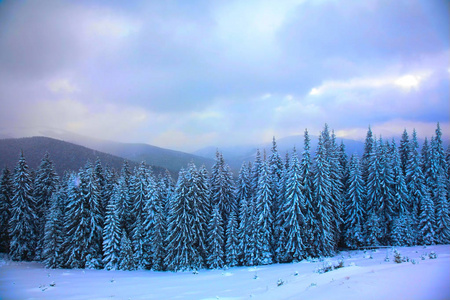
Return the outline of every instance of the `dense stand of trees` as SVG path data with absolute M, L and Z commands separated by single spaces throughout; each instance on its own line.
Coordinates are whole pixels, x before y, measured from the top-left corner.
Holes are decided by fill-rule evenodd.
M 438 123 L 435 136 L 425 141 L 420 151 L 415 130 L 409 137 L 405 129 L 399 144 L 374 137 L 369 127 L 362 156 L 353 155 L 348 159 L 343 144 L 338 145 L 334 134 L 326 125 L 320 136 L 316 152 L 311 154 L 309 134 L 307 130 L 301 156 L 295 148 L 283 160 L 278 152 L 275 138 L 270 154 L 257 152 L 254 162 L 243 164 L 236 180 L 219 151 L 210 175 L 205 167 L 197 168 L 193 162 L 180 171 L 177 182 L 173 182 L 169 173 L 156 177 L 144 162 L 132 171 L 126 162 L 119 173 L 98 161 L 88 163 L 77 173 L 66 173 L 59 179 L 49 155 L 45 155 L 36 172 L 30 171 L 22 152 L 14 172 L 4 168 L 0 177 L 0 250 L 9 253 L 13 260 L 42 260 L 48 268 L 94 268 L 117 269 L 187 270 L 242 265 L 248 266 L 297 261 L 307 258 L 333 255 L 340 248 L 358 248 L 368 246 L 450 243 L 450 147 L 444 153 L 441 130 Z

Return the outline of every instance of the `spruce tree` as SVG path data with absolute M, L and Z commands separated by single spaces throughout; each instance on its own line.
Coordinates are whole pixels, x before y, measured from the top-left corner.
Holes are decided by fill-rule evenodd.
M 410 147 L 409 147 L 411 151 L 410 154 L 406 169 L 406 176 L 405 180 L 408 193 L 407 197 L 409 201 L 412 221 L 413 227 L 417 228 L 421 211 L 421 202 L 425 195 L 425 191 L 426 187 L 425 183 L 425 179 L 422 172 L 420 155 L 418 150 L 419 146 L 417 140 L 416 132 L 414 129 L 412 136 Z
M 436 242 L 435 233 L 434 229 L 436 225 L 435 223 L 434 210 L 434 205 L 433 201 L 430 196 L 429 192 L 426 189 L 420 204 L 420 214 L 418 224 L 418 241 L 423 244 L 427 245 L 431 245 Z
M 346 246 L 352 249 L 355 249 L 364 245 L 363 223 L 364 219 L 363 206 L 364 208 L 364 193 L 363 180 L 360 161 L 356 155 L 352 155 L 349 168 L 348 187 L 346 196 L 345 213 L 344 242 Z
M 237 209 L 234 197 L 234 187 L 233 176 L 230 167 L 225 162 L 222 154 L 217 151 L 216 154 L 216 160 L 212 168 L 211 174 L 210 189 L 211 205 L 218 204 L 221 215 L 224 222 L 227 222 L 229 214 L 234 210 L 235 212 Z
M 43 248 L 42 257 L 44 263 L 47 268 L 57 268 L 61 266 L 63 262 L 61 259 L 63 238 L 63 217 L 62 204 L 64 193 L 60 190 L 52 193 L 50 200 L 50 208 L 46 215 L 46 222 L 44 228 Z
M 238 265 L 239 259 L 239 251 L 238 222 L 236 212 L 231 212 L 226 229 L 225 257 L 225 263 L 228 267 L 232 267 Z
M 301 169 L 295 147 L 291 157 L 290 166 L 286 183 L 285 197 L 286 201 L 285 201 L 281 211 L 284 221 L 283 228 L 286 235 L 285 242 L 285 248 L 282 257 L 282 262 L 301 261 L 305 256 L 304 241 L 307 238 L 304 231 L 306 227 L 304 214 L 305 210 L 305 199 L 302 191 L 301 180 Z
M 396 146 L 394 138 L 391 147 L 391 167 L 393 180 L 392 183 L 392 191 L 394 199 L 393 206 L 393 212 L 391 232 L 391 243 L 398 246 L 405 245 L 412 245 L 414 242 L 412 226 L 412 220 L 410 212 L 410 208 L 411 206 L 409 201 L 407 187 L 404 178 L 402 167 L 402 163 L 399 152 Z
M 315 160 L 314 184 L 313 205 L 315 212 L 315 217 L 316 223 L 312 231 L 312 245 L 314 256 L 328 256 L 333 254 L 335 249 L 332 219 L 332 207 L 330 171 L 330 167 L 322 135 L 319 138 Z
M 6 166 L 2 171 L 0 179 L 0 252 L 8 253 L 9 249 L 10 239 L 8 230 L 11 213 L 11 203 L 13 194 L 12 175 L 8 168 Z
M 306 225 L 304 229 L 305 235 L 304 243 L 306 252 L 310 256 L 315 256 L 316 252 L 313 246 L 313 230 L 317 225 L 316 223 L 317 221 L 315 217 L 316 211 L 314 198 L 314 188 L 313 181 L 314 177 L 313 173 L 311 156 L 310 149 L 310 141 L 309 134 L 307 129 L 305 129 L 304 138 L 304 147 L 302 155 L 301 164 L 301 180 L 302 192 L 305 199 L 305 213 L 304 211 L 305 223 Z
M 39 222 L 37 226 L 38 236 L 37 246 L 36 253 L 36 258 L 40 260 L 43 245 L 44 233 L 44 229 L 47 217 L 48 212 L 50 207 L 50 200 L 53 194 L 56 190 L 59 180 L 54 167 L 53 163 L 50 159 L 48 151 L 46 152 L 43 158 L 37 171 L 34 180 L 34 196 L 36 203 L 36 210 Z
M 144 208 L 151 197 L 155 189 L 155 183 L 150 169 L 145 162 L 142 161 L 135 173 L 131 178 L 130 183 L 130 202 L 132 213 L 130 219 L 132 223 L 130 229 L 130 233 L 129 235 L 132 246 L 134 258 L 133 259 L 137 269 L 143 269 L 149 262 L 144 263 L 144 258 L 145 254 L 144 247 L 145 240 L 144 221 L 148 212 Z
M 192 199 L 190 199 L 191 180 L 190 175 L 182 168 L 179 173 L 178 181 L 174 192 L 170 201 L 169 219 L 168 230 L 169 234 L 167 238 L 167 254 L 165 259 L 165 263 L 168 269 L 174 271 L 196 269 L 200 268 L 202 264 L 201 256 L 197 249 L 193 243 L 194 232 L 192 227 L 193 219 L 191 212 L 191 207 Z
M 215 269 L 223 267 L 224 263 L 224 234 L 222 222 L 222 216 L 219 208 L 219 204 L 215 204 L 212 213 L 211 219 L 208 226 L 208 252 L 207 263 L 210 269 Z
M 118 269 L 120 257 L 120 253 L 122 233 L 121 224 L 119 216 L 119 212 L 117 208 L 117 200 L 120 199 L 120 186 L 116 184 L 114 188 L 112 196 L 110 199 L 106 209 L 105 224 L 103 231 L 103 249 L 104 257 L 103 262 L 105 269 L 109 270 L 113 270 Z
M 406 129 L 404 129 L 401 140 L 400 141 L 399 153 L 400 157 L 401 168 L 404 176 L 406 176 L 407 170 L 408 161 L 410 160 L 411 152 L 411 146 L 413 144 L 409 141 L 409 137 Z
M 252 227 L 253 225 L 252 218 L 253 214 L 252 207 L 252 200 L 251 187 L 249 173 L 249 169 L 244 161 L 241 167 L 236 187 L 236 198 L 238 203 L 240 203 L 239 216 L 239 247 L 240 263 L 243 265 L 249 265 L 253 264 L 253 236 L 253 231 Z
M 120 248 L 118 264 L 118 268 L 121 270 L 134 270 L 136 265 L 133 259 L 133 254 L 132 245 L 130 240 L 127 235 L 126 231 L 122 229 L 122 235 L 120 243 Z
M 255 251 L 255 265 L 263 265 L 272 263 L 272 251 L 271 247 L 272 235 L 272 225 L 273 219 L 271 209 L 272 205 L 271 201 L 272 197 L 271 193 L 269 176 L 267 164 L 265 160 L 261 163 L 261 168 L 259 172 L 259 177 L 256 195 L 255 210 Z
M 33 194 L 33 187 L 31 174 L 23 153 L 21 151 L 19 159 L 14 172 L 13 187 L 13 196 L 11 202 L 11 217 L 9 221 L 10 247 L 10 256 L 12 260 L 19 261 L 23 260 L 28 261 L 34 260 L 38 237 L 38 232 L 37 232 L 39 221 L 36 209 L 36 203 Z

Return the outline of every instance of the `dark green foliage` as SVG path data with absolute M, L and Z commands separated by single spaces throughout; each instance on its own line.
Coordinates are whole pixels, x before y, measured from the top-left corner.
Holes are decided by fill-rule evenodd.
M 2 171 L 0 179 L 0 251 L 5 253 L 9 252 L 9 248 L 10 238 L 8 230 L 11 213 L 11 202 L 13 194 L 12 175 L 8 168 L 6 166 Z
M 38 230 L 39 221 L 36 209 L 36 203 L 33 194 L 33 184 L 31 174 L 22 151 L 20 154 L 19 161 L 14 171 L 13 188 L 13 194 L 11 202 L 11 207 L 9 224 L 10 244 L 10 253 L 11 259 L 19 261 L 22 260 L 29 261 L 35 258 L 37 242 L 39 235 L 37 230 Z

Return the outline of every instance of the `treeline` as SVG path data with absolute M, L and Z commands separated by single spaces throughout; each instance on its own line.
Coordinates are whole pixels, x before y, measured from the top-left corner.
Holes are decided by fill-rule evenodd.
M 13 260 L 42 260 L 48 268 L 99 268 L 128 270 L 141 269 L 164 270 L 190 270 L 241 265 L 248 266 L 297 261 L 310 257 L 320 257 L 332 255 L 342 247 L 354 249 L 369 246 L 450 243 L 450 210 L 449 206 L 450 176 L 450 147 L 444 152 L 441 130 L 438 123 L 434 136 L 419 149 L 416 132 L 410 137 L 405 129 L 399 144 L 374 137 L 370 128 L 367 133 L 364 151 L 361 157 L 354 155 L 347 157 L 344 143 L 337 144 L 335 135 L 326 124 L 320 135 L 318 145 L 313 156 L 307 129 L 301 156 L 295 149 L 283 159 L 278 152 L 275 138 L 270 153 L 257 152 L 254 162 L 243 164 L 236 181 L 219 151 L 210 173 L 204 166 L 197 168 L 193 162 L 180 171 L 176 185 L 168 172 L 156 177 L 144 162 L 132 171 L 126 162 L 120 172 L 102 166 L 100 159 L 93 163 L 89 162 L 77 173 L 66 173 L 59 179 L 49 155 L 45 155 L 36 172 L 30 171 L 22 152 L 13 174 L 5 167 L 0 178 L 0 247 L 3 252 L 8 252 Z

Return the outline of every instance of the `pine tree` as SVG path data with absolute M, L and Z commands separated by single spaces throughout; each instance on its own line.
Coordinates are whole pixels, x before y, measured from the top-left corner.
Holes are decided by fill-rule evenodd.
M 114 188 L 113 194 L 109 201 L 106 209 L 105 224 L 103 231 L 103 249 L 104 257 L 103 261 L 105 269 L 109 270 L 113 270 L 118 269 L 119 262 L 120 258 L 120 253 L 122 233 L 121 224 L 117 207 L 117 200 L 120 199 L 120 186 L 116 184 Z
M 401 166 L 402 171 L 404 176 L 406 176 L 407 170 L 408 161 L 410 160 L 411 152 L 411 142 L 409 141 L 409 137 L 406 129 L 404 129 L 400 143 L 399 151 Z
M 217 151 L 216 154 L 216 159 L 215 163 L 212 168 L 210 185 L 211 193 L 210 192 L 211 201 L 210 201 L 212 205 L 218 204 L 221 215 L 224 222 L 227 222 L 229 214 L 233 211 L 236 211 L 237 209 L 234 197 L 234 187 L 233 176 L 230 168 L 225 162 L 222 154 Z
M 410 148 L 411 152 L 409 158 L 407 162 L 406 173 L 406 180 L 405 178 L 408 193 L 407 197 L 409 201 L 413 228 L 417 228 L 421 211 L 421 204 L 422 200 L 425 196 L 425 179 L 422 172 L 422 168 L 420 166 L 420 162 L 421 158 L 418 150 L 419 146 L 417 140 L 416 131 L 414 130 L 412 136 Z
M 191 179 L 189 174 L 183 169 L 179 173 L 178 181 L 174 192 L 170 202 L 169 220 L 168 229 L 169 234 L 167 240 L 167 255 L 165 259 L 165 263 L 168 269 L 174 271 L 196 269 L 200 268 L 202 264 L 201 256 L 197 249 L 193 243 L 194 234 L 192 229 L 193 219 L 191 212 L 191 207 L 192 199 L 190 199 L 190 191 L 191 187 L 190 182 Z
M 29 261 L 34 259 L 38 236 L 37 231 L 39 222 L 36 210 L 36 203 L 33 194 L 33 189 L 32 180 L 28 165 L 22 152 L 21 151 L 18 163 L 15 168 L 13 184 L 13 195 L 11 203 L 11 217 L 9 221 L 10 247 L 10 256 L 12 260 L 20 261 L 22 260 Z
M 434 230 L 435 226 L 434 209 L 434 205 L 433 201 L 430 196 L 429 191 L 425 190 L 424 196 L 421 200 L 420 207 L 420 213 L 418 227 L 418 241 L 423 244 L 427 245 L 431 245 L 435 243 L 435 232 Z
M 61 258 L 62 250 L 61 246 L 63 242 L 63 213 L 61 205 L 63 198 L 64 194 L 60 190 L 52 193 L 50 200 L 50 208 L 46 215 L 47 216 L 45 225 L 44 229 L 43 248 L 42 256 L 44 264 L 48 268 L 57 268 L 61 266 L 63 262 Z
M 143 250 L 143 264 L 145 268 L 150 268 L 157 271 L 164 270 L 165 242 L 167 226 L 165 221 L 164 202 L 164 195 L 163 191 L 164 183 L 161 178 L 160 181 L 155 185 L 150 197 L 145 206 L 145 218 L 143 222 L 144 239 Z
M 283 179 L 284 173 L 284 165 L 278 152 L 275 137 L 273 137 L 271 153 L 268 160 L 269 178 L 269 182 L 271 191 L 272 199 L 270 200 L 272 204 L 271 210 L 273 215 L 274 221 L 272 225 L 273 240 L 271 242 L 273 248 L 275 248 L 278 240 L 278 232 L 277 228 L 278 224 L 277 221 L 278 217 L 277 215 L 280 209 L 280 205 L 283 203 L 278 202 L 283 200 L 283 196 L 279 195 L 280 189 L 279 183 Z
M 253 226 L 252 217 L 252 200 L 251 187 L 249 173 L 249 169 L 244 161 L 241 167 L 239 174 L 238 181 L 236 187 L 236 199 L 239 204 L 240 202 L 239 217 L 239 247 L 240 263 L 243 265 L 253 265 L 253 247 L 252 239 L 253 233 L 252 224 Z
M 122 235 L 120 243 L 120 250 L 119 255 L 118 268 L 121 270 L 134 270 L 136 265 L 133 259 L 133 254 L 132 245 L 130 239 L 129 239 L 125 230 L 122 230 Z
M 8 230 L 11 213 L 11 203 L 13 195 L 12 176 L 11 172 L 6 166 L 2 171 L 0 179 L 0 252 L 8 253 L 9 249 L 10 239 Z
M 394 199 L 393 206 L 394 204 L 393 211 L 391 233 L 391 241 L 393 245 L 412 245 L 414 242 L 412 226 L 412 221 L 410 213 L 410 208 L 411 206 L 408 197 L 408 193 L 402 169 L 402 162 L 394 140 L 393 138 L 390 153 L 391 151 L 391 166 L 393 182 L 392 183 L 392 191 Z
M 360 247 L 364 244 L 364 237 L 362 228 L 364 219 L 363 209 L 364 193 L 363 181 L 360 162 L 357 156 L 353 155 L 350 162 L 349 171 L 348 185 L 345 210 L 345 215 L 344 242 L 346 246 L 352 249 Z
M 271 209 L 272 205 L 271 200 L 272 198 L 267 164 L 265 160 L 261 163 L 261 168 L 259 172 L 259 177 L 256 195 L 255 210 L 256 224 L 255 231 L 255 265 L 263 265 L 272 263 L 272 253 L 271 249 L 272 233 L 272 225 L 273 219 Z
M 312 230 L 313 242 L 312 247 L 316 256 L 328 256 L 334 253 L 335 246 L 333 236 L 334 236 L 332 220 L 331 193 L 329 163 L 326 156 L 327 154 L 322 135 L 319 137 L 319 141 L 315 158 L 314 187 L 313 201 L 314 201 L 313 205 L 315 209 L 315 214 L 316 226 Z
M 225 263 L 228 267 L 232 267 L 238 265 L 239 251 L 238 226 L 238 222 L 236 212 L 231 212 L 226 229 L 225 257 Z
M 366 211 L 372 222 L 378 222 L 381 234 L 380 238 L 382 238 L 376 242 L 383 245 L 388 243 L 388 234 L 394 214 L 393 210 L 394 206 L 393 202 L 394 198 L 391 187 L 393 182 L 392 173 L 387 153 L 387 147 L 380 138 L 378 145 L 374 146 L 369 159 L 369 172 L 366 187 L 367 197 L 366 204 L 367 206 Z M 366 232 L 373 232 L 373 229 L 369 228 L 369 222 L 366 222 Z M 374 240 L 372 238 L 367 240 Z
M 202 174 L 197 170 L 195 165 L 192 161 L 188 166 L 187 172 L 190 176 L 190 182 L 191 188 L 189 189 L 190 193 L 189 195 L 192 219 L 193 241 L 193 245 L 199 254 L 202 261 L 206 258 L 207 254 L 206 238 L 205 233 L 206 235 L 209 220 L 211 212 L 211 208 L 209 200 L 209 195 L 208 176 L 206 168 L 202 167 Z
M 374 139 L 372 131 L 370 125 L 369 127 L 366 136 L 365 142 L 364 145 L 364 149 L 361 161 L 362 173 L 364 184 L 366 186 L 368 181 L 369 173 L 369 168 L 371 157 L 373 154 L 375 150 L 376 145 L 376 141 Z
M 50 206 L 50 199 L 52 195 L 56 190 L 59 180 L 54 167 L 53 163 L 50 159 L 48 151 L 46 152 L 41 162 L 36 174 L 34 181 L 34 196 L 36 203 L 36 210 L 38 218 L 38 226 L 37 224 L 38 237 L 36 253 L 36 258 L 40 260 L 43 246 L 44 233 L 44 229 L 47 217 L 46 215 L 49 210 Z
M 219 204 L 215 204 L 212 214 L 211 219 L 208 226 L 208 252 L 207 263 L 210 268 L 215 269 L 223 267 L 224 263 L 224 234 L 222 224 L 222 218 L 219 207 Z
M 302 192 L 301 179 L 301 169 L 295 147 L 291 157 L 290 167 L 288 171 L 285 194 L 286 201 L 282 208 L 282 216 L 285 221 L 283 225 L 286 236 L 285 253 L 282 254 L 282 262 L 299 261 L 305 257 L 304 244 L 304 240 L 306 239 L 304 230 L 306 227 L 304 214 L 305 210 L 305 200 Z
M 311 256 L 316 256 L 317 253 L 313 246 L 313 228 L 316 228 L 317 224 L 316 223 L 317 221 L 315 217 L 316 211 L 315 202 L 313 198 L 314 192 L 314 187 L 313 182 L 314 176 L 312 168 L 312 165 L 310 149 L 310 141 L 309 134 L 307 129 L 305 129 L 304 138 L 304 149 L 302 154 L 301 167 L 301 185 L 303 189 L 302 193 L 303 193 L 305 200 L 305 213 L 304 211 L 305 223 L 306 225 L 304 229 L 305 233 L 304 245 L 308 255 Z
M 343 170 L 340 165 L 338 153 L 339 149 L 336 143 L 336 138 L 333 130 L 327 151 L 327 158 L 329 161 L 329 165 L 331 196 L 331 206 L 332 210 L 331 217 L 333 228 L 332 230 L 334 235 L 333 237 L 334 241 L 335 249 L 333 250 L 337 250 L 337 246 L 340 240 L 341 234 L 341 225 L 343 221 L 341 217 L 343 213 L 343 190 L 344 188 L 342 182 L 343 174 Z
M 130 199 L 129 204 L 132 205 L 132 213 L 130 219 L 132 223 L 129 234 L 134 256 L 133 259 L 137 269 L 143 269 L 149 262 L 148 261 L 144 263 L 144 245 L 145 241 L 144 222 L 146 218 L 145 214 L 149 212 L 143 209 L 151 197 L 155 189 L 155 185 L 153 177 L 151 173 L 151 169 L 147 166 L 145 162 L 142 162 L 136 171 L 134 176 L 131 177 L 130 184 Z
M 100 194 L 98 188 L 98 180 L 93 171 L 93 167 L 91 163 L 87 162 L 84 168 L 82 168 L 78 174 L 73 176 L 70 181 L 68 191 L 68 198 L 69 198 L 66 216 L 66 239 L 63 246 L 67 254 L 67 267 L 74 268 L 100 268 L 102 259 L 102 230 L 101 226 L 102 222 L 100 208 Z

